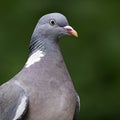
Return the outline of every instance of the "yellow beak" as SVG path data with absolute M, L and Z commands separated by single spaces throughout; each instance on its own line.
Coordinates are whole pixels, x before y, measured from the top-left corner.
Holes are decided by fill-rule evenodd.
M 64 27 L 67 32 L 71 35 L 76 36 L 74 37 L 78 37 L 78 35 L 77 31 L 76 31 L 70 26 L 66 26 Z

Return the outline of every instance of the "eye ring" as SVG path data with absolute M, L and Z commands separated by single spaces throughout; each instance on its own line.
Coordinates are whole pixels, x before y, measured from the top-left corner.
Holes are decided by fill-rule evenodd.
M 56 24 L 56 21 L 53 19 L 52 18 L 49 22 L 51 26 L 52 24 L 52 26 Z

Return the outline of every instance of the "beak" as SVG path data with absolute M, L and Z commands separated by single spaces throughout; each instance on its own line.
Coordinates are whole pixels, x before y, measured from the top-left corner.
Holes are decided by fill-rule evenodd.
M 78 33 L 70 26 L 65 26 L 64 28 L 67 32 L 69 34 L 73 36 L 78 37 Z

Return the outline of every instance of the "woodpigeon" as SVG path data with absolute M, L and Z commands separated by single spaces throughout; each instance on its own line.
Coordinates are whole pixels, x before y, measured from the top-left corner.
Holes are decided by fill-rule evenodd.
M 76 31 L 69 25 L 67 20 L 65 16 L 59 13 L 51 13 L 41 17 L 36 26 L 32 36 L 31 38 L 29 50 L 29 57 L 22 70 L 10 80 L 2 85 L 0 87 L 0 120 L 76 120 L 79 109 L 80 103 L 79 98 L 75 90 L 69 74 L 60 51 L 58 43 L 60 37 L 66 35 L 72 35 L 77 37 L 78 36 Z

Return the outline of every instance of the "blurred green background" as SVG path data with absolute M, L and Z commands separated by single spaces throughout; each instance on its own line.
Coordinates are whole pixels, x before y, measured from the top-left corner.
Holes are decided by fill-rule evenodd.
M 0 3 L 0 66 L 0 84 L 8 80 L 14 76 L 18 72 L 19 72 L 25 63 L 28 56 L 28 48 L 31 35 L 38 20 L 41 16 L 47 13 L 54 12 L 58 12 L 62 13 L 67 17 L 69 22 L 71 26 L 77 30 L 79 34 L 79 38 L 69 37 L 64 37 L 60 42 L 60 44 L 64 58 L 72 78 L 74 84 L 77 91 L 80 96 L 81 100 L 81 110 L 79 116 L 79 120 L 120 120 L 120 1 L 118 0 L 103 0 L 74 0 L 70 1 L 68 0 L 64 1 L 46 0 L 9 0 L 1 0 Z

